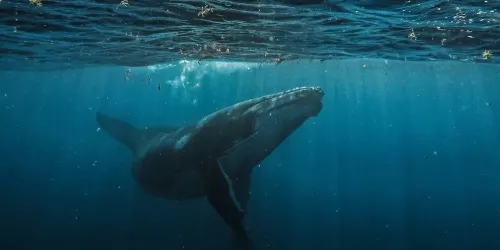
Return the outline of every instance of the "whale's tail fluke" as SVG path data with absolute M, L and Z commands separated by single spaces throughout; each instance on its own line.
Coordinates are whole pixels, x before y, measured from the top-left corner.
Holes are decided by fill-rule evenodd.
M 152 139 L 159 134 L 166 133 L 170 133 L 175 131 L 180 128 L 173 126 L 149 126 L 145 128 L 138 128 L 127 122 L 117 118 L 111 117 L 107 115 L 97 111 L 96 120 L 100 128 L 107 132 L 109 134 L 115 139 L 124 145 L 135 155 L 140 148 L 141 144 L 147 141 Z
M 122 120 L 115 118 L 111 117 L 100 112 L 97 112 L 96 116 L 96 120 L 100 128 L 108 133 L 115 139 L 124 145 L 133 153 L 135 153 L 137 149 L 137 145 L 140 141 L 142 136 L 142 130 L 138 129 L 131 124 Z

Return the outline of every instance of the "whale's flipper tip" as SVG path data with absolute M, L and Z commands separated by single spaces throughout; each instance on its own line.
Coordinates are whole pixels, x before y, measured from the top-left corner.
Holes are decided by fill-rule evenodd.
M 254 248 L 254 243 L 247 231 L 244 235 L 239 235 L 233 232 L 232 235 L 232 246 L 233 250 L 253 250 Z

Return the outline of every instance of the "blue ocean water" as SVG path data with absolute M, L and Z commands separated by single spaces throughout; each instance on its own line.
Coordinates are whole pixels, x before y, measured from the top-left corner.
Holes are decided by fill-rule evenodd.
M 343 60 L 335 61 L 260 66 L 254 63 L 184 62 L 132 69 L 128 83 L 124 78 L 125 67 L 87 68 L 63 71 L 1 72 L 1 164 L 0 173 L 2 249 L 229 249 L 230 231 L 204 199 L 182 202 L 173 202 L 144 195 L 130 177 L 131 156 L 125 148 L 98 129 L 95 119 L 96 110 L 109 113 L 141 126 L 156 124 L 181 125 L 194 121 L 216 110 L 239 101 L 299 86 L 320 86 L 325 90 L 324 107 L 318 116 L 310 119 L 253 171 L 248 215 L 249 227 L 260 249 L 498 249 L 500 224 L 500 90 L 498 65 L 451 62 L 410 62 L 383 60 Z
M 110 137 L 96 122 L 96 112 L 103 112 L 141 127 L 163 125 L 179 127 L 192 123 L 211 113 L 241 101 L 301 86 L 319 86 L 324 90 L 323 108 L 317 117 L 310 118 L 253 170 L 250 199 L 247 213 L 248 227 L 258 249 L 320 249 L 441 250 L 500 249 L 500 67 L 498 63 L 500 31 L 500 3 L 496 1 L 464 1 L 286 0 L 152 1 L 0 0 L 0 250 L 170 249 L 231 250 L 231 231 L 205 199 L 176 202 L 147 195 L 135 183 L 131 173 L 132 156 L 125 147 Z

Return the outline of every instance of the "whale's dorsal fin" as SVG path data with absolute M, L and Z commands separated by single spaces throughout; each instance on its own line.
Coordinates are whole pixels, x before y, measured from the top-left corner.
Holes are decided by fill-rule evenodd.
M 157 127 L 150 127 L 143 129 L 138 128 L 127 122 L 119 119 L 118 118 L 114 118 L 100 112 L 97 112 L 96 116 L 96 120 L 100 128 L 107 132 L 115 139 L 124 145 L 135 155 L 137 151 L 140 143 L 149 140 L 153 138 L 157 135 L 161 133 L 170 133 L 175 131 L 179 128 L 165 126 Z

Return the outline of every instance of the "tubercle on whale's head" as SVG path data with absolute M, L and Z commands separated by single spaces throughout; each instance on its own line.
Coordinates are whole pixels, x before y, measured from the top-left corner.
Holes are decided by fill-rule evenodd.
M 270 95 L 255 99 L 249 100 L 248 102 L 253 102 L 251 106 L 243 112 L 246 113 L 260 113 L 279 112 L 280 110 L 284 110 L 290 107 L 296 107 L 294 116 L 300 115 L 309 117 L 310 116 L 316 116 L 321 110 L 323 106 L 322 104 L 322 100 L 325 94 L 321 88 L 317 87 L 302 87 L 300 88 L 296 88 Z

